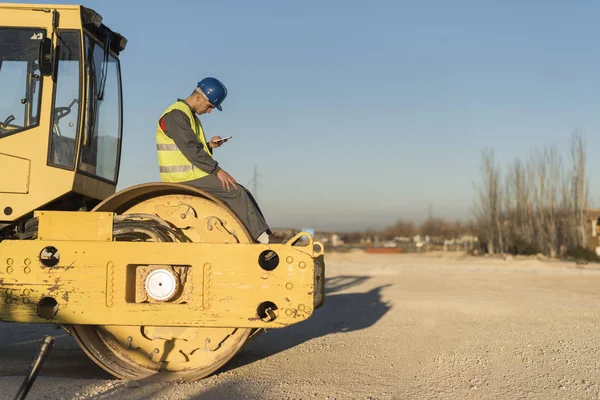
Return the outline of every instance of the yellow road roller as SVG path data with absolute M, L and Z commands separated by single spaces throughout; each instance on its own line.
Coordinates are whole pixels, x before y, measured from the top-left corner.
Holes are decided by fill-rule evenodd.
M 220 200 L 196 188 L 181 184 L 154 183 L 142 184 L 116 192 L 121 153 L 123 109 L 119 54 L 124 51 L 128 40 L 105 25 L 101 14 L 83 6 L 0 3 L 0 322 L 57 324 L 71 334 L 90 358 L 107 371 L 120 379 L 198 380 L 216 371 L 234 356 L 248 340 L 267 329 L 282 328 L 305 320 L 324 303 L 324 247 L 308 233 L 300 232 L 284 244 L 260 244 L 255 241 L 238 217 Z

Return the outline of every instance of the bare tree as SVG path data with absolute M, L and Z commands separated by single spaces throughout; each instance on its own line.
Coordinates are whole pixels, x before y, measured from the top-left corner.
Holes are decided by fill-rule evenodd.
M 508 168 L 502 192 L 498 186 L 500 171 L 495 162 L 493 152 L 484 151 L 482 159 L 482 181 L 476 192 L 475 208 L 480 235 L 490 243 L 492 251 L 498 248 L 519 253 L 528 253 L 540 251 L 547 255 L 555 257 L 570 247 L 586 245 L 586 236 L 584 215 L 589 202 L 589 187 L 586 175 L 586 165 L 585 142 L 581 131 L 576 131 L 571 135 L 569 157 L 570 165 L 566 169 L 560 153 L 555 146 L 534 150 L 525 164 L 518 158 Z
M 485 237 L 488 244 L 488 252 L 492 254 L 496 251 L 502 253 L 504 249 L 502 206 L 502 190 L 500 180 L 500 170 L 495 160 L 494 150 L 484 150 L 482 153 L 481 182 L 478 188 L 474 206 L 476 217 L 482 229 L 482 233 Z
M 386 239 L 393 239 L 400 236 L 407 237 L 411 237 L 415 235 L 418 231 L 417 227 L 413 221 L 406 221 L 402 219 L 398 219 L 393 225 L 387 227 L 381 232 L 382 236 Z
M 555 257 L 558 251 L 559 210 L 560 204 L 560 177 L 562 169 L 562 163 L 560 155 L 555 147 L 550 147 L 534 153 L 530 164 L 533 177 L 532 184 L 532 190 L 533 196 L 535 229 L 537 233 L 537 245 L 546 254 Z
M 514 208 L 519 229 L 519 236 L 525 238 L 531 238 L 534 233 L 534 228 L 532 220 L 532 214 L 531 191 L 528 185 L 527 172 L 523 164 L 520 160 L 516 160 L 513 166 L 514 180 L 513 184 L 515 196 L 515 203 Z
M 584 212 L 588 205 L 589 197 L 589 189 L 586 176 L 586 164 L 585 141 L 581 130 L 577 130 L 571 135 L 570 147 L 572 183 L 571 184 L 571 191 L 573 200 L 572 207 L 573 205 L 574 220 L 577 224 L 576 235 L 576 245 L 585 246 L 586 242 Z
M 524 164 L 520 159 L 516 158 L 509 168 L 506 176 L 505 187 L 505 212 L 508 222 L 508 228 L 506 235 L 507 245 L 514 248 L 533 245 L 535 235 L 535 231 L 531 189 L 529 184 L 530 180 L 527 169 Z

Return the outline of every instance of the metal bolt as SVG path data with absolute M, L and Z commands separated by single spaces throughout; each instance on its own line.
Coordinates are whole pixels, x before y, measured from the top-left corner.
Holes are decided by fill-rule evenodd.
M 31 272 L 31 268 L 27 266 L 24 268 L 24 273 L 27 274 L 29 274 Z
M 185 213 L 181 213 L 180 216 L 181 219 L 186 219 L 186 214 Z
M 292 316 L 294 312 L 293 309 L 288 308 L 285 312 L 287 316 Z
M 30 300 L 28 298 L 24 298 L 22 299 L 23 303 L 24 304 L 29 304 Z
M 27 257 L 24 261 L 24 263 L 27 267 L 28 266 L 31 264 L 31 260 L 28 258 Z
M 12 258 L 8 258 L 7 261 L 7 265 L 9 265 L 9 266 L 13 264 L 14 260 Z
M 288 282 L 286 285 L 286 287 L 288 290 L 292 290 L 294 285 L 293 284 L 292 282 Z
M 268 318 L 269 322 L 274 320 L 276 319 L 276 315 L 274 311 L 270 308 L 268 308 L 265 310 L 268 316 Z
M 291 262 L 292 264 L 294 260 L 293 257 L 289 256 L 286 258 L 287 263 L 291 264 Z
M 6 270 L 8 274 L 11 274 L 13 271 L 13 267 L 9 266 L 8 266 Z
M 306 267 L 306 263 L 303 261 L 302 260 L 299 264 L 299 266 L 302 270 L 303 269 Z
M 6 289 L 6 290 L 5 292 L 7 297 L 9 297 L 12 293 L 12 289 Z
M 25 289 L 24 288 L 23 293 L 25 296 L 29 296 L 30 295 L 30 291 L 29 289 Z
M 302 312 L 304 312 L 306 307 L 305 306 L 304 304 L 299 304 L 298 306 L 298 310 Z

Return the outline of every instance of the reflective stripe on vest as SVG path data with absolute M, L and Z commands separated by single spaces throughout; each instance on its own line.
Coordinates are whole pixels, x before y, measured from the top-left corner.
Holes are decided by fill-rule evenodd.
M 208 175 L 208 174 L 192 164 L 181 152 L 173 140 L 166 135 L 158 122 L 156 137 L 158 161 L 161 180 L 165 182 L 183 182 L 201 178 Z M 207 149 L 208 147 L 200 121 L 192 112 L 185 102 L 178 101 L 166 109 L 164 113 L 160 116 L 159 121 L 163 118 L 164 115 L 173 110 L 179 110 L 185 113 L 188 117 L 192 128 L 197 138 L 204 145 L 204 149 L 212 158 L 212 154 Z
M 160 172 L 170 173 L 177 172 L 185 172 L 193 170 L 193 166 L 181 165 L 177 165 L 179 166 L 160 166 Z
M 170 151 L 179 151 L 179 149 L 176 144 L 172 143 L 174 144 L 157 144 L 157 150 Z

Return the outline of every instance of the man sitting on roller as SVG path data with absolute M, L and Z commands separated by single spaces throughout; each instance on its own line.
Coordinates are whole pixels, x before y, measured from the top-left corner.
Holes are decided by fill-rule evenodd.
M 165 182 L 175 182 L 187 184 L 201 189 L 225 202 L 239 217 L 256 240 L 261 243 L 282 243 L 285 239 L 270 230 L 260 209 L 250 192 L 219 166 L 218 162 L 213 157 L 213 149 L 220 147 L 228 139 L 222 140 L 220 136 L 214 136 L 207 142 L 198 115 L 209 114 L 215 108 L 222 112 L 221 104 L 227 96 L 227 89 L 218 79 L 208 77 L 200 81 L 192 93 L 186 99 L 179 99 L 165 110 L 159 119 L 156 135 L 159 167 L 161 180 Z

